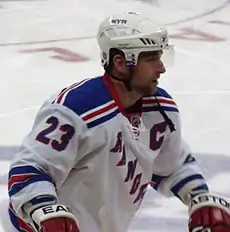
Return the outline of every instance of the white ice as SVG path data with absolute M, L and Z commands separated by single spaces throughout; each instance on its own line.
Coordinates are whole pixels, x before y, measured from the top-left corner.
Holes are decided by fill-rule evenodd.
M 230 198 L 230 189 L 229 185 L 230 173 L 230 144 L 229 140 L 230 120 L 230 0 L 201 0 L 197 1 L 183 0 L 80 0 L 14 1 L 6 0 L 0 2 L 0 68 L 1 72 L 0 81 L 1 90 L 0 95 L 1 106 L 0 111 L 0 126 L 1 130 L 0 139 L 0 200 L 7 200 L 7 174 L 9 162 L 13 154 L 12 147 L 19 145 L 25 135 L 29 132 L 38 108 L 52 93 L 69 84 L 90 76 L 96 76 L 102 74 L 102 69 L 100 65 L 99 50 L 96 43 L 96 31 L 101 20 L 109 14 L 122 11 L 139 11 L 153 16 L 160 23 L 167 27 L 176 47 L 176 62 L 160 80 L 160 85 L 164 87 L 173 95 L 179 106 L 181 113 L 184 137 L 203 166 L 212 190 Z M 175 231 L 179 232 L 186 231 L 187 215 L 186 207 L 176 199 L 166 199 L 150 190 L 130 230 L 135 232 L 146 231 L 154 231 L 158 232 Z M 80 54 L 90 60 L 78 63 L 75 56 L 69 52 Z M 197 31 L 186 38 L 178 38 L 178 34 L 186 31 Z M 74 59 L 71 63 L 53 57 L 61 54 L 62 59 Z M 35 53 L 36 49 L 43 50 Z

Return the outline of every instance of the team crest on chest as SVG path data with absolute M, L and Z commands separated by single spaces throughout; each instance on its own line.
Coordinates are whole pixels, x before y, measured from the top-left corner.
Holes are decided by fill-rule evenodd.
M 133 204 L 137 203 L 140 204 L 145 194 L 147 187 L 149 183 L 148 181 L 143 183 L 143 175 L 142 171 L 138 168 L 138 161 L 136 157 L 134 157 L 130 159 L 128 159 L 125 144 L 123 143 L 122 132 L 118 132 L 117 137 L 117 139 L 112 149 L 110 149 L 110 152 L 119 157 L 119 161 L 114 164 L 120 169 L 124 167 L 126 171 L 124 177 L 124 186 L 126 183 L 129 184 L 129 195 L 131 196 L 135 196 L 133 200 Z

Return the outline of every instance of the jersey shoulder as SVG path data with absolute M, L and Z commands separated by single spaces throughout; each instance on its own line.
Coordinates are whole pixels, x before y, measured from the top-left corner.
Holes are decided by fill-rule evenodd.
M 173 98 L 165 89 L 158 87 L 157 86 L 157 90 L 155 95 L 158 97 L 163 97 L 169 99 L 173 99 Z
M 80 117 L 86 124 L 88 128 L 91 128 L 101 124 L 111 119 L 116 116 L 119 112 L 119 110 L 113 99 L 107 89 L 103 81 L 103 77 L 98 77 L 94 78 L 86 79 L 80 82 L 74 84 L 68 87 L 61 91 L 61 92 L 53 102 L 53 104 L 60 104 L 68 108 Z
M 179 112 L 178 106 L 177 105 L 173 98 L 165 89 L 158 87 L 156 93 L 152 96 L 147 96 L 143 97 L 143 111 L 146 112 L 155 111 L 159 111 L 159 108 L 158 103 L 160 104 L 162 108 L 166 111 L 175 112 Z

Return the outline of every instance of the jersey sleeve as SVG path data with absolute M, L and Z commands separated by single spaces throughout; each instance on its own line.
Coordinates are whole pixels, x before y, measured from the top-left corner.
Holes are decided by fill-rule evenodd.
M 189 147 L 186 142 L 182 139 L 181 132 L 181 125 L 179 113 L 171 115 L 171 118 L 174 123 L 176 127 L 176 130 L 166 138 L 157 157 L 154 162 L 152 180 L 152 187 L 156 190 L 162 194 L 167 197 L 174 196 L 178 197 L 181 201 L 187 204 L 189 199 L 188 197 L 204 191 L 208 191 L 208 186 L 205 179 L 201 169 L 195 159 L 192 155 Z
M 51 198 L 56 198 L 56 190 L 60 187 L 67 177 L 73 167 L 81 157 L 82 154 L 79 153 L 79 147 L 86 132 L 86 128 L 80 117 L 75 114 L 71 110 L 64 106 L 52 104 L 48 104 L 41 108 L 38 113 L 31 131 L 24 139 L 13 160 L 10 166 L 8 186 L 8 191 L 11 203 L 18 216 L 24 218 L 22 207 L 25 203 L 39 196 L 50 196 L 39 200 L 39 201 Z

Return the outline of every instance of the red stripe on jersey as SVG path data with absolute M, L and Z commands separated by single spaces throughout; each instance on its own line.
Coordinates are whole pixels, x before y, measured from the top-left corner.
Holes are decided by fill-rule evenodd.
M 116 107 L 116 103 L 114 102 L 109 105 L 96 111 L 89 114 L 83 117 L 84 122 L 85 121 L 90 119 L 98 115 L 105 113 L 107 111 L 111 110 L 111 109 Z
M 22 230 L 29 232 L 34 232 L 33 228 L 31 227 L 24 221 L 19 217 L 17 217 L 19 226 Z
M 8 189 L 11 189 L 12 185 L 19 182 L 22 182 L 28 179 L 33 176 L 37 175 L 39 174 L 22 174 L 24 175 L 19 175 L 13 176 L 9 179 L 8 184 Z
M 62 101 L 63 97 L 66 93 L 70 91 L 85 81 L 86 80 L 82 80 L 81 82 L 76 83 L 72 85 L 61 93 L 59 94 L 61 95 L 58 95 L 56 102 L 59 103 Z
M 159 104 L 160 103 L 164 103 L 167 104 L 176 105 L 176 104 L 173 100 L 165 99 L 159 99 L 155 100 L 157 99 L 143 99 L 143 104 L 157 103 L 157 101 L 158 100 Z
M 19 226 L 23 231 L 28 232 L 34 232 L 33 228 L 26 223 L 26 222 L 16 215 L 16 213 L 13 208 L 11 201 L 9 204 L 9 208 L 14 215 L 16 220 L 17 220 Z

